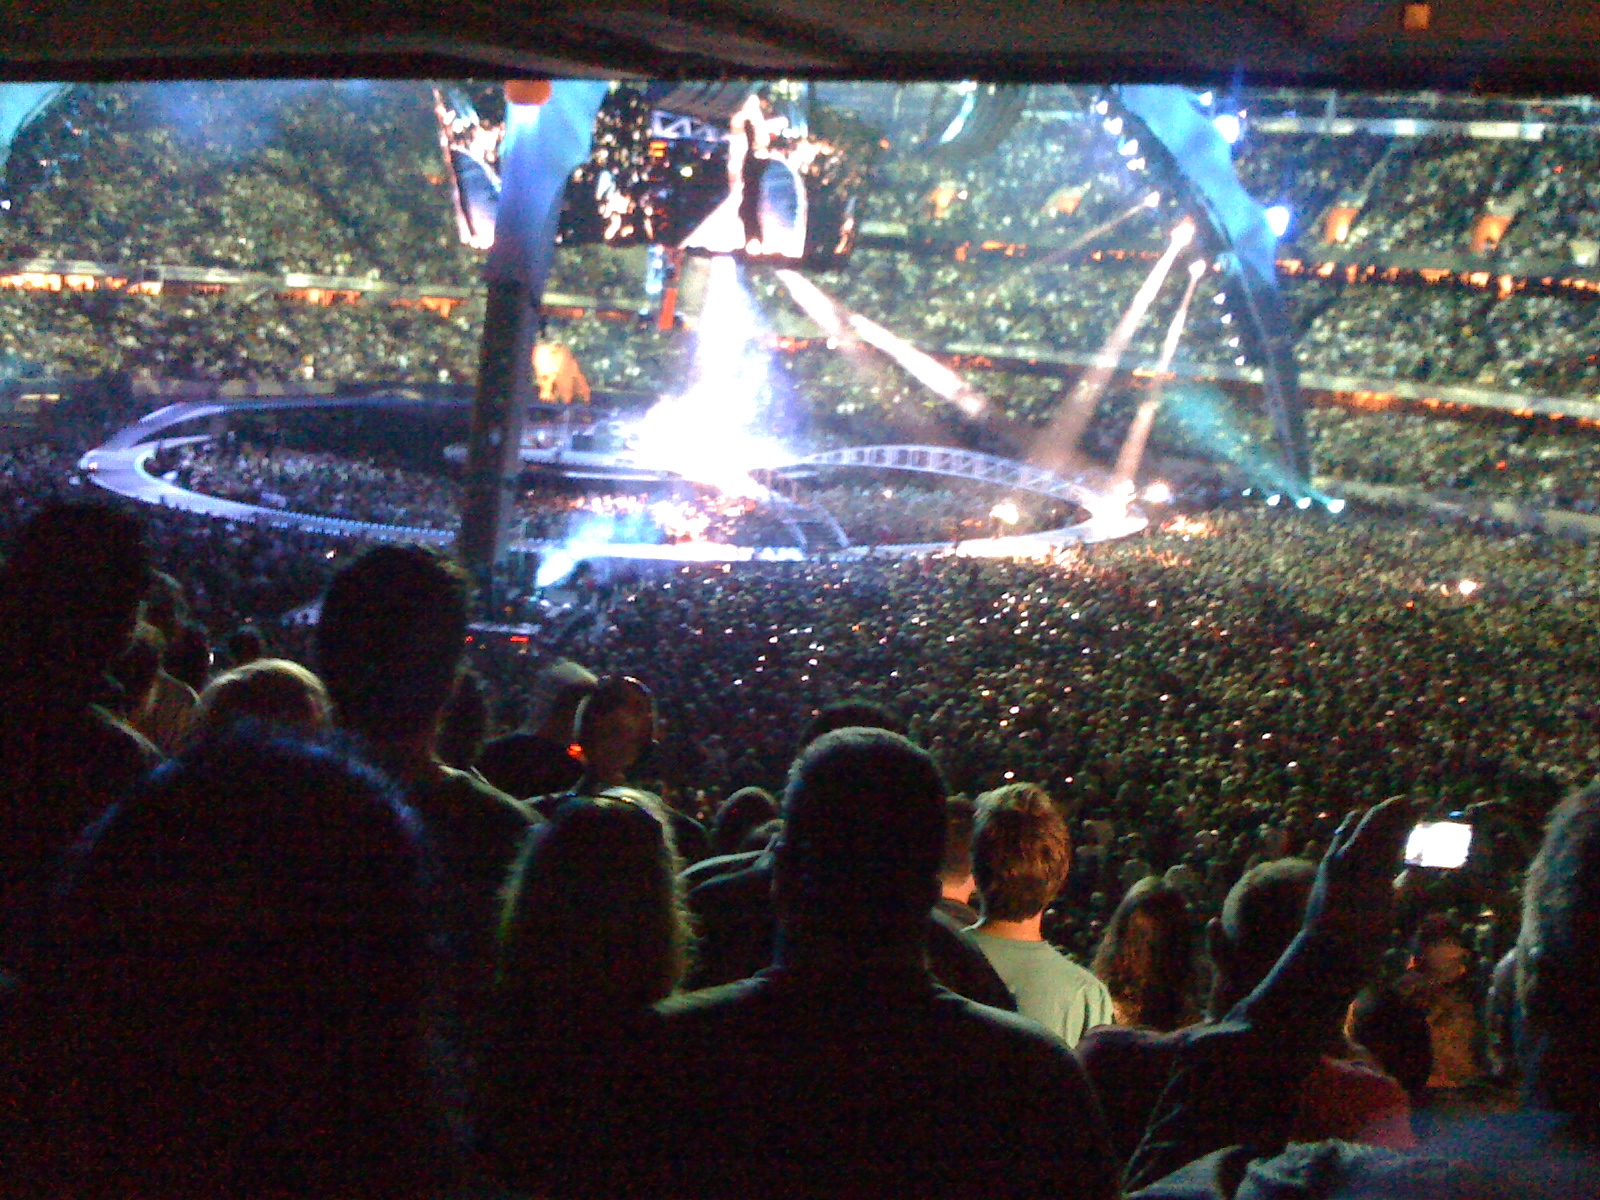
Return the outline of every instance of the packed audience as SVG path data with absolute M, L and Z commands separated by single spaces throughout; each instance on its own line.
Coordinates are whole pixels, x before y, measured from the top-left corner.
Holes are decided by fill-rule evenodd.
M 1075 1197 L 1592 1196 L 1597 1113 L 1595 897 L 1600 885 L 1597 545 L 1380 514 L 1235 507 L 1184 513 L 1138 537 L 1031 562 L 958 558 L 576 571 L 514 631 L 484 627 L 529 581 L 495 578 L 478 601 L 464 572 L 429 550 L 360 544 L 105 500 L 74 467 L 79 454 L 140 412 L 125 377 L 64 401 L 45 437 L 0 454 L 0 746 L 0 1193 L 21 1196 Z M 126 89 L 40 129 L 27 157 L 28 236 L 149 258 L 165 245 L 111 203 L 78 229 L 66 185 L 103 170 L 114 144 L 165 179 L 192 157 L 214 180 L 170 193 L 196 226 L 226 230 L 247 160 L 281 172 L 286 223 L 299 195 L 359 195 L 379 183 L 339 164 L 389 131 L 350 90 L 310 90 L 331 148 L 297 159 L 274 140 L 293 105 L 239 118 L 200 86 L 203 138 L 152 137 L 133 108 L 167 94 Z M 1407 480 L 1592 507 L 1584 429 L 1330 408 L 1313 415 L 1318 448 L 1335 473 L 1388 479 L 1401 446 Z M 176 452 L 155 465 L 191 487 L 266 503 L 450 523 L 452 485 L 409 460 L 246 441 Z M 896 481 L 873 489 L 831 482 L 808 493 L 864 543 L 989 522 L 990 495 Z M 797 422 L 819 437 L 926 428 L 931 414 L 897 373 L 796 354 L 792 374 L 838 402 Z M 906 307 L 873 309 L 944 341 L 1013 277 L 864 251 L 860 274 Z M 533 492 L 525 499 L 530 530 L 654 520 L 665 535 L 759 537 L 770 512 Z M 339 226 L 289 236 L 350 270 L 384 269 L 414 231 L 378 191 Z M 961 222 L 974 196 L 1031 236 L 1043 225 L 1041 167 L 1065 142 L 945 212 L 885 208 L 883 219 Z M 1411 823 L 1450 812 L 1476 830 L 1463 868 L 1400 867 Z M 1047 316 L 995 301 L 981 336 L 1055 338 L 1047 322 L 1104 321 L 1109 291 L 1075 312 L 1064 287 Z M 300 349 L 236 352 L 211 329 L 185 370 L 216 378 L 309 365 Z M 1447 208 L 1417 161 L 1375 191 L 1431 215 L 1405 236 L 1427 242 Z M 1527 330 L 1482 297 L 1462 339 L 1539 359 Z M 25 297 L 29 310 L 76 314 L 86 355 L 121 318 L 98 297 Z M 1055 382 L 1019 374 L 1015 418 L 1043 420 Z M 962 175 L 960 163 L 919 171 L 889 158 L 908 195 Z M 390 353 L 370 348 L 314 370 L 367 378 Z M 1456 188 L 1491 166 L 1468 145 L 1449 151 Z M 919 317 L 904 296 L 922 287 L 959 296 Z M 1390 357 L 1387 369 L 1433 379 L 1426 351 Z M 1061 514 L 1019 502 L 1018 529 L 1054 524 Z M 28 356 L 50 339 L 42 324 L 10 352 Z M 225 240 L 207 251 L 234 266 L 248 253 Z M 649 355 L 615 362 L 640 387 Z M 1336 332 L 1343 295 L 1313 318 Z M 133 372 L 132 356 L 84 369 Z
M 0 627 L 7 662 L 4 923 L 5 1186 L 20 1194 L 471 1195 L 494 1182 L 524 1195 L 785 1195 L 949 1194 L 1190 1196 L 1186 1166 L 1237 1181 L 1246 1167 L 1497 1181 L 1532 1195 L 1583 1195 L 1594 1180 L 1581 1136 L 1524 1178 L 1550 1122 L 1503 1124 L 1490 1149 L 1460 1139 L 1458 1122 L 1511 1109 L 1517 1071 L 1533 1110 L 1585 1118 L 1593 1086 L 1579 1029 L 1565 1019 L 1494 1066 L 1479 1047 L 1502 1001 L 1530 1022 L 1570 1008 L 1591 959 L 1570 889 L 1590 886 L 1593 793 L 1567 799 L 1525 881 L 1540 822 L 1600 754 L 1583 645 L 1598 602 L 1589 549 L 1356 519 L 1341 523 L 1257 510 L 1211 514 L 1140 541 L 1037 564 L 953 559 L 726 572 L 699 567 L 595 586 L 575 610 L 594 619 L 584 639 L 470 642 L 468 578 L 432 551 L 390 546 L 348 556 L 327 581 L 303 666 L 280 658 L 294 637 L 264 622 L 217 647 L 187 605 L 194 577 L 152 572 L 164 535 L 132 509 L 46 504 L 14 532 Z M 1480 843 L 1462 872 L 1394 871 L 1412 819 L 1448 807 L 1469 809 Z M 461 683 L 469 660 L 502 695 L 526 692 L 526 721 L 498 738 L 482 686 Z M 1513 942 L 1523 957 L 1509 996 L 1480 994 Z M 986 1099 L 936 1085 L 959 1070 Z M 1216 916 L 1203 959 L 1194 930 Z

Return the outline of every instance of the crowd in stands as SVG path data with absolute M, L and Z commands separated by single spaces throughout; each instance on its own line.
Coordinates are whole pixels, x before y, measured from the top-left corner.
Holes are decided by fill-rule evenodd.
M 53 257 L 363 275 L 472 287 L 479 268 L 454 238 L 428 89 L 418 84 L 127 85 L 76 89 L 21 134 L 7 169 L 0 258 Z M 907 225 L 913 236 L 904 249 L 868 244 L 818 285 L 916 344 L 1082 359 L 1102 345 L 1182 209 L 1159 155 L 1133 173 L 1085 88 L 1037 89 L 1022 117 L 996 149 L 970 158 L 940 149 L 937 89 L 912 90 L 863 114 L 884 126 L 890 145 L 878 162 L 862 218 Z M 312 305 L 273 295 L 172 288 L 158 296 L 27 291 L 0 287 L 0 362 L 38 373 L 245 381 L 366 380 L 469 383 L 475 378 L 481 301 L 442 314 L 375 303 Z M 1498 251 L 1510 266 L 1589 238 L 1590 135 L 1569 128 L 1533 144 L 1434 134 L 1413 138 L 1256 133 L 1248 127 L 1235 155 L 1241 178 L 1263 202 L 1285 202 L 1294 214 L 1288 241 L 1297 254 L 1316 248 L 1329 205 L 1360 202 L 1347 244 L 1380 252 L 1464 253 L 1473 216 L 1491 202 L 1514 212 Z M 1303 371 L 1370 381 L 1474 385 L 1501 391 L 1583 395 L 1595 379 L 1593 305 L 1578 295 L 1339 283 L 1307 275 L 1286 281 Z M 839 354 L 821 342 L 773 358 L 786 423 L 818 446 L 873 440 L 941 440 L 946 414 L 923 387 L 875 352 Z M 692 350 L 692 332 L 568 311 L 550 318 L 550 333 L 571 347 L 597 392 L 643 399 L 682 388 Z M 624 313 L 644 308 L 642 252 L 561 246 L 549 288 Z M 1258 358 L 1225 280 L 1208 277 L 1192 305 L 1180 363 L 1226 370 Z M 960 366 L 996 411 L 1030 429 L 1057 411 L 1069 379 L 1026 366 Z M 970 238 L 1061 246 L 1133 207 L 1151 189 L 1163 194 L 1157 210 L 1138 210 L 1096 245 L 1123 255 L 1012 258 L 976 251 L 959 262 L 948 247 Z M 1383 475 L 1420 437 L 1406 420 L 1361 418 L 1368 444 L 1347 455 L 1337 437 L 1326 448 L 1334 475 Z M 770 272 L 752 267 L 746 281 L 779 332 L 810 332 Z M 1178 298 L 1169 285 L 1136 334 L 1128 361 L 1151 362 Z M 1157 452 L 1190 457 L 1217 449 L 1162 415 L 1154 437 Z M 1474 488 L 1525 499 L 1529 488 L 1499 471 L 1475 472 Z M 1585 486 L 1558 468 L 1541 492 L 1587 504 Z M 1268 436 L 1263 418 L 1243 403 L 1232 419 L 1258 444 Z M 1439 422 L 1440 440 L 1473 442 L 1472 429 Z M 1331 411 L 1318 424 L 1338 428 L 1347 418 Z
M 477 256 L 458 242 L 433 118 L 431 92 L 425 82 L 282 82 L 227 84 L 196 82 L 77 87 L 17 136 L 5 172 L 6 209 L 0 235 L 6 261 L 45 258 L 123 265 L 174 264 L 274 273 L 295 272 L 471 286 L 478 276 Z
M 1572 920 L 1593 890 L 1595 798 L 1569 799 L 1531 876 L 1524 873 L 1550 807 L 1600 762 L 1594 547 L 1350 511 L 1337 518 L 1257 507 L 1189 514 L 1146 536 L 1037 562 L 967 560 L 680 568 L 574 579 L 572 605 L 515 637 L 470 631 L 467 580 L 427 551 L 357 544 L 132 505 L 50 507 L 94 494 L 75 456 L 129 414 L 87 405 L 46 441 L 0 459 L 0 517 L 11 534 L 0 601 L 5 850 L 0 945 L 0 1191 L 36 1195 L 481 1195 L 680 1195 L 1076 1195 L 1261 1196 L 1262 1179 L 1313 1179 L 1326 1195 L 1357 1175 L 1388 1194 L 1440 1175 L 1461 1194 L 1584 1195 L 1592 1073 L 1581 1006 L 1596 949 Z M 1476 855 L 1461 872 L 1398 871 L 1399 838 L 1414 816 L 1463 810 L 1477 829 Z M 1503 1115 L 1463 1150 L 1456 1120 L 1511 1108 L 1520 1070 L 1538 1120 Z M 1355 834 L 1340 819 L 1399 793 Z M 314 629 L 277 620 L 320 598 Z M 1518 1005 L 1540 1038 L 1504 1036 Z M 1496 969 L 1520 935 L 1522 969 Z
M 1600 510 L 1600 486 L 1592 468 L 1594 429 L 1586 422 L 1536 422 L 1525 420 L 1439 419 L 1427 412 L 1374 411 L 1330 406 L 1312 410 L 1309 421 L 1317 469 L 1335 478 L 1399 485 L 1432 493 L 1512 500 L 1535 508 L 1558 509 L 1592 514 Z
M 699 567 L 595 588 L 579 609 L 599 632 L 555 646 L 469 640 L 470 581 L 434 551 L 392 545 L 340 556 L 308 642 L 262 622 L 216 640 L 188 606 L 199 585 L 152 513 L 82 502 L 39 506 L 14 530 L 0 594 L 3 874 L 0 878 L 0 1190 L 19 1195 L 543 1196 L 932 1195 L 1213 1197 L 1591 1194 L 1593 931 L 1600 802 L 1585 784 L 1600 750 L 1587 643 L 1599 599 L 1588 551 L 1555 543 L 1249 510 L 1047 564 L 945 560 L 726 573 Z M 1461 872 L 1396 871 L 1412 820 L 1449 805 L 1468 809 L 1479 843 Z M 521 690 L 529 704 L 520 725 L 496 737 L 492 696 Z M 1486 581 L 1473 593 L 1441 584 L 1467 569 Z

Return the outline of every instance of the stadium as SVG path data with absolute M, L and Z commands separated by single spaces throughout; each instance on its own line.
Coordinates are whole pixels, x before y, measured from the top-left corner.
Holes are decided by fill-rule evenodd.
M 807 773 L 856 734 L 811 736 L 847 700 L 850 730 L 874 725 L 940 783 L 946 859 L 966 844 L 968 885 L 947 933 L 926 932 L 933 974 L 959 995 L 947 936 L 1011 1006 L 1083 1055 L 1063 1093 L 1106 1114 L 1031 1192 L 1039 1131 L 959 1177 L 1000 1194 L 1119 1196 L 1082 1164 L 1155 1185 L 1155 1110 L 1111 1029 L 1171 1038 L 1258 1021 L 1291 993 L 1306 1016 L 1293 1077 L 1299 1124 L 1241 1140 L 1262 1160 L 1292 1141 L 1464 1158 L 1493 1173 L 1535 1163 L 1481 1131 L 1539 1089 L 1508 1012 L 1540 897 L 1588 861 L 1529 871 L 1547 829 L 1579 828 L 1600 746 L 1600 115 L 1567 75 L 1441 91 L 1389 86 L 1387 59 L 1351 59 L 1362 90 L 1326 86 L 1339 72 L 1093 69 L 907 70 L 901 82 L 784 60 L 765 70 L 527 70 L 532 82 L 444 56 L 364 60 L 373 77 L 111 80 L 94 68 L 0 85 L 0 522 L 9 550 L 0 612 L 7 795 L 44 787 L 61 816 L 52 854 L 13 853 L 0 904 L 0 1065 L 18 1194 L 205 1193 L 231 1177 L 266 1195 L 469 1195 L 444 1179 L 465 1160 L 520 1195 L 724 1195 L 945 1195 L 938 1138 L 968 1108 L 875 1099 L 876 1034 L 841 1041 L 815 1013 L 765 1051 L 672 1050 L 675 994 L 744 978 L 769 960 L 718 976 L 754 919 L 782 978 L 864 1030 L 906 996 L 884 900 L 910 818 L 867 789 L 844 832 L 806 823 Z M 431 985 L 457 1013 L 459 1112 L 380 1054 L 367 1065 L 368 981 L 436 1034 L 399 918 L 332 935 L 410 908 L 436 857 L 450 950 Z M 1232 995 L 1225 938 L 1241 925 L 1239 888 L 1329 858 L 1317 885 L 1381 924 L 1354 938 L 1292 933 Z M 777 1073 L 808 1037 L 830 1046 L 792 1143 L 771 1128 L 742 1142 L 745 1094 L 689 1119 L 751 1061 Z M 160 1014 L 253 1009 L 303 935 L 330 975 L 287 984 L 286 1016 L 237 1016 L 241 1048 L 330 1100 L 301 1129 L 226 1045 L 237 1030 Z M 1032 822 L 1063 864 L 1032 911 L 1006 915 L 984 837 Z M 320 994 L 357 997 L 329 1026 L 370 1073 L 369 1122 L 277 1050 L 320 1063 Z M 1084 977 L 1059 1028 L 994 939 L 1045 945 Z M 1530 1195 L 1593 1195 L 1592 1136 L 1573 1134 L 1573 1167 L 1519 1187 Z M 235 1092 L 263 1147 L 252 1152 L 194 1097 Z M 881 1171 L 864 1149 L 811 1152 L 871 1128 L 914 1147 Z M 1399 796 L 1415 843 L 1360 873 L 1337 865 L 1392 836 Z M 1199 1088 L 1267 1121 L 1263 1074 Z M 133 544 L 141 555 L 127 612 L 98 614 Z M 73 1082 L 120 1036 L 152 1049 L 111 1057 L 98 1097 Z M 136 1105 L 170 1055 L 183 1064 L 170 1108 Z M 1534 1106 L 1588 1113 L 1585 1067 Z M 10 801 L 0 831 L 20 846 L 46 826 Z M 1159 965 L 1141 904 L 1183 933 Z M 533 742 L 560 767 L 549 787 L 521 783 Z M 276 662 L 275 691 L 238 699 L 253 661 Z M 445 1153 L 414 1134 L 434 1120 L 473 1137 Z M 636 1061 L 660 1073 L 661 1101 L 642 1099 Z M 83 1149 L 108 1130 L 120 1164 Z M 1336 1094 L 1371 1120 L 1335 1121 Z M 303 1155 L 310 1185 L 273 1163 Z M 1309 953 L 1361 960 L 1341 975 Z M 93 747 L 79 777 L 65 745 Z

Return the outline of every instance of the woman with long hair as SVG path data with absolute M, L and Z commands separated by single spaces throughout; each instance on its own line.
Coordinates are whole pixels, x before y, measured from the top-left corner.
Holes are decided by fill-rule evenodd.
M 668 828 L 650 809 L 629 800 L 607 796 L 571 798 L 531 835 L 510 876 L 503 913 L 495 987 L 493 1041 L 486 1059 L 490 1073 L 480 1107 L 485 1150 L 500 1180 L 513 1188 L 550 1196 L 603 1193 L 621 1159 L 617 1139 L 606 1132 L 627 1124 L 612 1107 L 616 1097 L 634 1093 L 655 1003 L 672 994 L 685 975 L 691 938 L 678 877 L 680 864 Z
M 1183 894 L 1156 876 L 1149 876 L 1131 886 L 1110 920 L 1090 969 L 1110 991 L 1117 1025 L 1167 1032 L 1193 1022 L 1198 1015 L 1195 1000 L 1197 989 L 1196 928 Z

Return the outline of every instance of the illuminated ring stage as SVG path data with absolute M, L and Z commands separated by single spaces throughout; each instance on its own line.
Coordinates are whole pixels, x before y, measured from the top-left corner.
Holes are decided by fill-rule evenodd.
M 898 444 L 840 448 L 796 458 L 769 468 L 774 474 L 789 475 L 827 468 L 911 471 L 982 482 L 1074 504 L 1088 513 L 1088 520 L 1049 531 L 963 541 L 844 547 L 809 556 L 799 547 L 750 547 L 708 542 L 578 544 L 527 539 L 512 544 L 513 551 L 545 554 L 559 550 L 573 558 L 676 562 L 730 562 L 832 560 L 905 556 L 942 552 L 979 557 L 1034 557 L 1069 546 L 1121 538 L 1146 528 L 1148 519 L 1092 487 L 1013 460 L 948 447 Z M 235 412 L 348 407 L 352 406 L 391 407 L 453 403 L 402 390 L 390 393 L 351 396 L 295 395 L 172 403 L 147 415 L 81 456 L 78 465 L 99 487 L 131 499 L 218 519 L 326 535 L 446 546 L 454 542 L 454 531 L 374 523 L 245 503 L 190 491 L 150 474 L 147 463 L 160 449 L 215 440 L 212 433 L 167 436 L 174 427 Z M 618 455 L 554 452 L 531 459 L 553 470 L 585 479 L 605 475 L 620 480 L 673 479 L 673 473 L 640 468 Z

